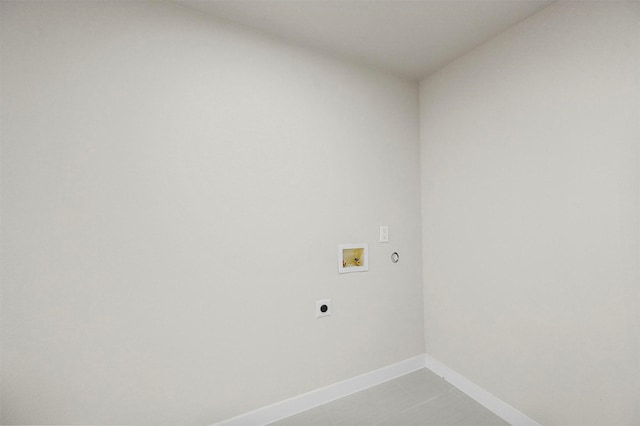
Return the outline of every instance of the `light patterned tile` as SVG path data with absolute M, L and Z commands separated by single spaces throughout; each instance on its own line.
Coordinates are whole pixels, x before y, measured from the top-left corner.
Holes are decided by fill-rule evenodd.
M 393 381 L 415 398 L 418 403 L 427 401 L 436 397 L 442 395 L 453 387 L 443 379 L 427 369 L 424 368 L 400 377 Z
M 270 424 L 270 426 L 335 426 L 329 414 L 320 406 L 286 418 Z
M 390 382 L 387 382 L 332 402 L 323 406 L 330 415 L 337 426 L 348 426 L 371 425 L 378 423 L 379 421 L 405 409 L 415 404 L 414 399 L 395 384 Z
M 494 426 L 504 426 L 506 423 L 478 403 L 455 389 L 450 389 L 446 393 L 428 401 L 405 410 L 390 417 L 381 422 L 379 426 Z
M 485 414 L 481 420 L 478 422 L 479 426 L 509 426 L 510 424 L 503 419 L 491 412 L 488 413 L 490 414 Z
M 482 425 L 496 424 L 497 425 L 508 425 L 509 423 L 500 418 L 488 409 L 456 388 L 452 388 L 451 392 L 458 395 L 458 398 L 464 401 L 462 405 L 465 411 L 474 417 L 482 421 Z
M 426 368 L 412 373 L 356 393 L 294 416 L 282 420 L 273 424 L 279 426 L 424 426 L 504 426 L 509 424 Z

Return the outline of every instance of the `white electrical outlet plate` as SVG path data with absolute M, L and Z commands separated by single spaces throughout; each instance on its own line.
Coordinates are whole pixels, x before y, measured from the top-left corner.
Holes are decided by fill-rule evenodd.
M 389 242 L 389 227 L 387 226 L 380 226 L 380 229 L 379 242 Z
M 316 314 L 316 318 L 330 316 L 332 312 L 331 305 L 331 299 L 324 299 L 316 301 L 316 306 L 315 310 Z

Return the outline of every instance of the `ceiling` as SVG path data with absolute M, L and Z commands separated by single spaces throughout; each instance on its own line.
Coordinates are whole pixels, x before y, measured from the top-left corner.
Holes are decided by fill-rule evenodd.
M 249 27 L 294 43 L 379 68 L 406 78 L 419 80 L 454 59 L 552 3 L 547 0 L 412 0 L 243 0 L 176 0 L 179 4 Z

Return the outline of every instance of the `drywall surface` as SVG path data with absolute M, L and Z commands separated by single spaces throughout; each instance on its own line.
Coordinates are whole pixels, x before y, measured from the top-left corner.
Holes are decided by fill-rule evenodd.
M 424 352 L 420 238 L 418 88 L 413 83 L 282 44 L 165 2 L 1 2 L 2 11 L 2 158 L 2 422 L 8 424 L 208 424 L 418 355 Z M 369 242 L 369 272 L 337 274 L 337 244 Z M 332 298 L 333 315 L 315 319 L 315 299 Z M 390 244 L 377 243 L 379 225 L 390 225 Z M 393 250 L 402 255 L 398 265 L 389 260 Z
M 639 278 L 638 224 L 640 113 L 640 2 L 560 2 L 547 8 L 421 82 L 421 161 L 426 352 L 544 425 L 639 425 Z

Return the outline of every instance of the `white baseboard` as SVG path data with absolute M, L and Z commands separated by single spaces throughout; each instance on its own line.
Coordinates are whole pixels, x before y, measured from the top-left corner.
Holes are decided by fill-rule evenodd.
M 530 418 L 472 382 L 460 374 L 428 355 L 423 354 L 364 374 L 252 411 L 223 421 L 213 426 L 262 426 L 310 409 L 387 381 L 425 367 L 437 374 L 476 401 L 512 425 L 517 426 L 541 426 Z
M 448 382 L 491 411 L 512 425 L 517 426 L 540 426 L 540 424 L 495 396 L 469 380 L 465 377 L 430 356 L 425 354 L 425 367 L 442 377 Z
M 409 373 L 425 367 L 424 355 L 420 355 L 370 372 L 298 396 L 273 404 L 217 423 L 216 426 L 261 426 L 321 405 Z

